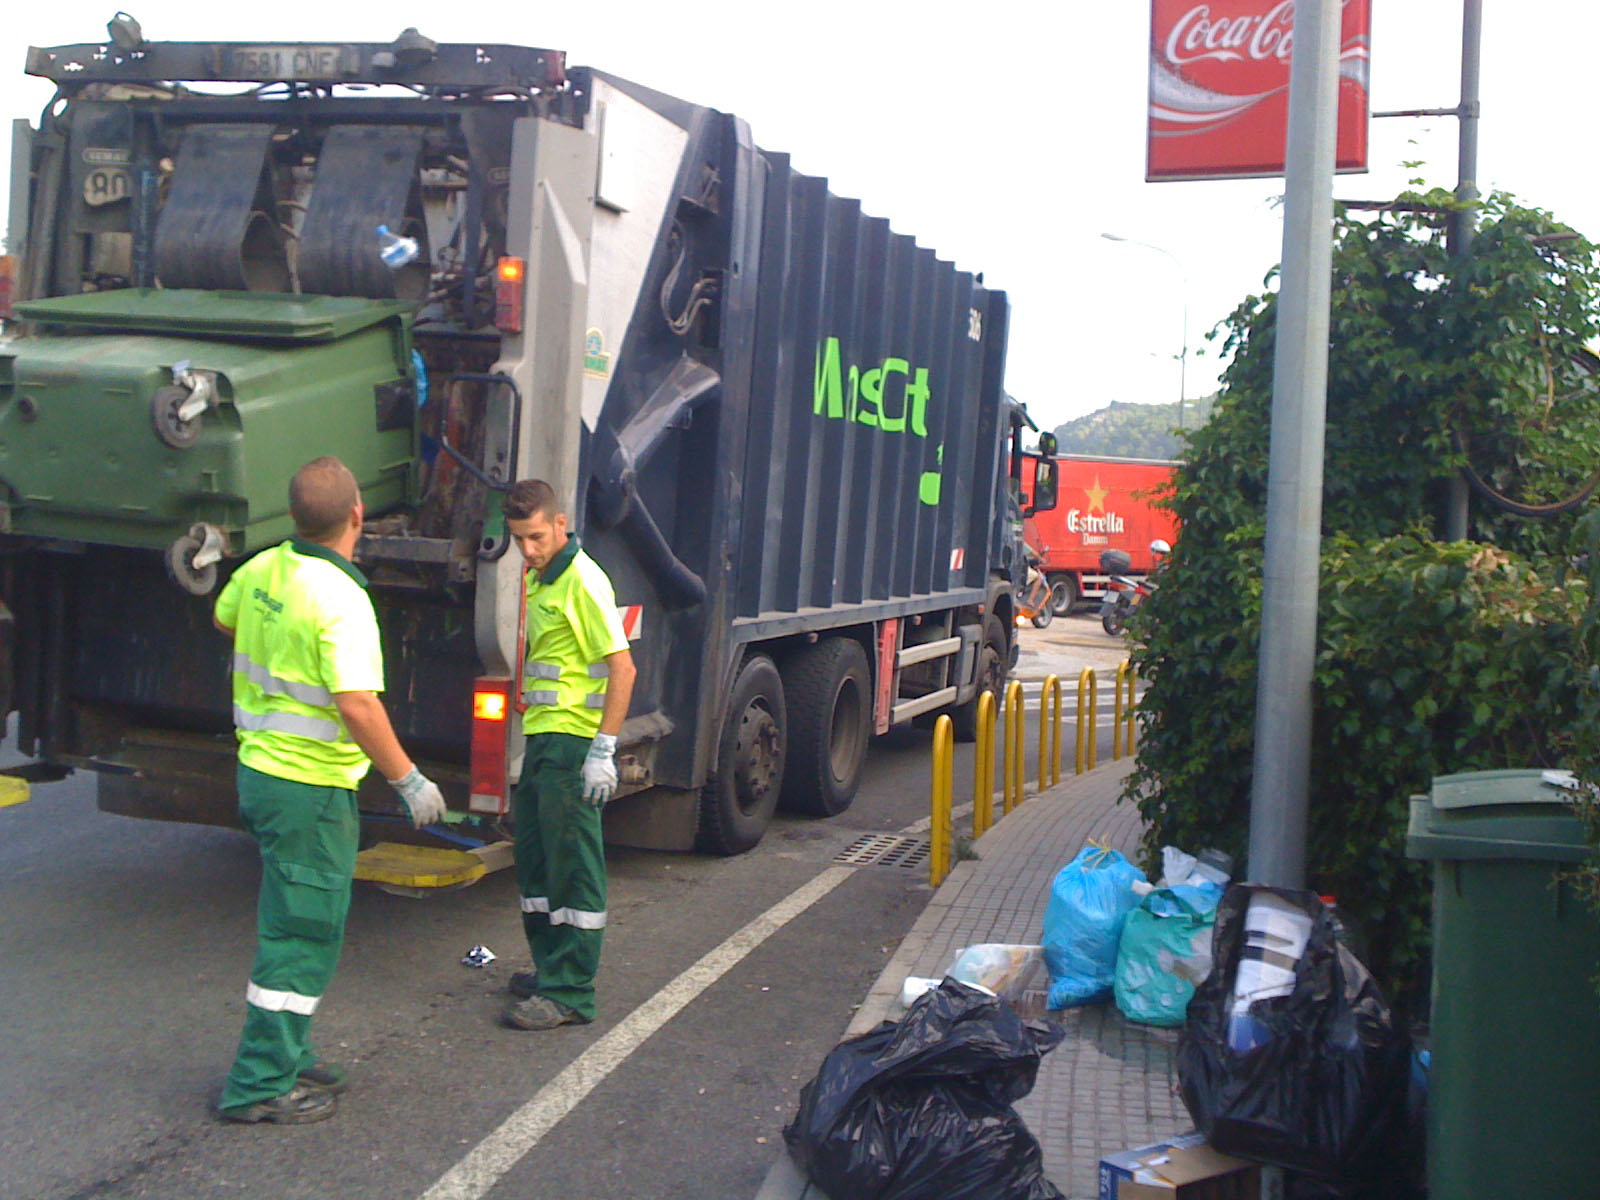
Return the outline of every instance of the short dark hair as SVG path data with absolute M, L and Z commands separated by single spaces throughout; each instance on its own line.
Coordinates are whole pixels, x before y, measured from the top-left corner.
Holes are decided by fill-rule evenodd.
M 333 456 L 323 456 L 304 465 L 296 473 L 289 486 L 289 505 L 296 532 L 301 538 L 320 543 L 333 540 L 345 527 L 351 512 L 360 499 L 359 487 L 353 474 L 341 460 Z
M 502 504 L 502 514 L 509 520 L 523 520 L 537 513 L 551 521 L 562 511 L 553 488 L 543 480 L 530 478 L 515 482 L 506 494 Z

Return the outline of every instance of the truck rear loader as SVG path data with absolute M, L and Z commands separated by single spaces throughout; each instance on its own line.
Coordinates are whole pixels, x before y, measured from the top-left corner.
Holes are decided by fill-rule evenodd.
M 29 50 L 27 69 L 58 87 L 38 126 L 15 122 L 8 331 L 0 349 L 0 709 L 15 711 L 29 778 L 95 771 L 101 808 L 142 817 L 233 823 L 230 650 L 210 622 L 215 590 L 242 559 L 290 534 L 285 484 L 302 462 L 334 453 L 356 472 L 369 512 L 356 560 L 370 578 L 386 646 L 386 702 L 402 741 L 441 785 L 458 821 L 436 838 L 471 847 L 501 840 L 520 755 L 523 568 L 499 512 L 500 493 L 521 476 L 548 479 L 614 587 L 639 674 L 618 754 L 622 785 L 605 818 L 613 842 L 736 854 L 757 844 L 777 804 L 825 817 L 852 803 L 872 736 L 944 711 L 970 736 L 979 692 L 999 688 L 1015 655 L 1012 580 L 1021 569 L 1018 456 L 1025 413 L 1002 392 L 1008 304 L 995 292 L 752 141 L 745 122 L 533 48 L 435 43 L 413 30 L 378 44 L 156 43 L 113 21 L 112 42 Z M 369 776 L 361 807 L 406 840 L 392 800 Z

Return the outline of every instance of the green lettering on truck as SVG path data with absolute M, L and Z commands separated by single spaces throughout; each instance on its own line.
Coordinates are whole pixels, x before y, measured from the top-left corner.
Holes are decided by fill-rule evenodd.
M 928 367 L 913 367 L 907 359 L 889 355 L 879 364 L 864 370 L 855 364 L 845 365 L 839 337 L 827 337 L 818 345 L 815 357 L 813 387 L 813 415 L 825 419 L 851 421 L 889 433 L 910 433 L 923 439 L 928 436 L 927 411 L 931 396 Z M 918 495 L 921 503 L 937 506 L 940 494 L 938 469 L 921 475 Z M 942 466 L 942 445 L 935 448 L 935 461 Z M 896 376 L 900 386 L 892 384 Z

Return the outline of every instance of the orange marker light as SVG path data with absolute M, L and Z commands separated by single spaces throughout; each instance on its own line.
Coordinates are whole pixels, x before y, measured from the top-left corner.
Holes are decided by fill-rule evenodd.
M 505 721 L 507 714 L 507 696 L 502 692 L 491 691 L 487 692 L 474 692 L 473 701 L 473 716 L 474 720 Z
M 519 257 L 506 256 L 499 259 L 496 267 L 495 301 L 496 305 L 495 326 L 507 333 L 520 333 L 523 327 L 524 313 L 523 287 L 525 271 L 525 261 Z

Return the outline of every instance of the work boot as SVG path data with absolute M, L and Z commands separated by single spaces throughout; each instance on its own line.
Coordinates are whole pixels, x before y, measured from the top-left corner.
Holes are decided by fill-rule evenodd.
M 315 1123 L 333 1117 L 337 1106 L 336 1095 L 330 1091 L 297 1085 L 289 1093 L 267 1100 L 258 1102 L 241 1109 L 226 1110 L 218 1109 L 217 1114 L 223 1121 L 238 1123 L 303 1124 Z
M 348 1089 L 349 1071 L 343 1065 L 320 1061 L 312 1066 L 300 1071 L 297 1081 L 299 1087 L 323 1091 L 336 1095 L 341 1094 Z
M 543 995 L 536 995 L 509 1005 L 503 1014 L 506 1025 L 519 1029 L 533 1031 L 553 1029 L 566 1024 L 587 1024 L 589 1020 L 572 1009 Z
M 510 976 L 507 989 L 512 995 L 522 999 L 529 999 L 537 993 L 538 977 L 538 970 L 535 965 L 534 969 L 515 972 Z

